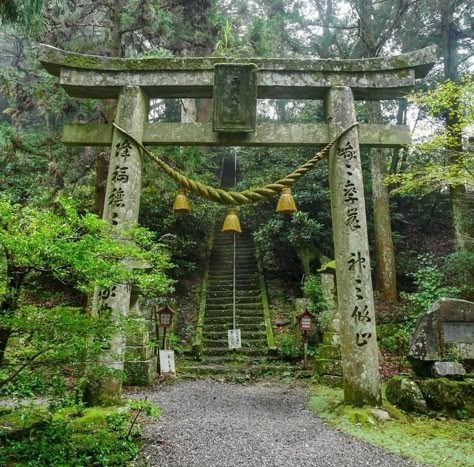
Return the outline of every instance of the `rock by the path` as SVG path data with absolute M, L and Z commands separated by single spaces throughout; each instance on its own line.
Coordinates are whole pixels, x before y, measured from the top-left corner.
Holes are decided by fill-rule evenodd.
M 391 419 L 390 414 L 386 411 L 381 409 L 375 408 L 371 408 L 370 411 L 377 421 L 381 422 L 385 422 Z
M 143 455 L 150 466 L 183 467 L 283 467 L 376 466 L 414 466 L 419 464 L 386 452 L 327 426 L 313 413 L 306 409 L 307 395 L 301 386 L 269 382 L 254 384 L 231 384 L 205 380 L 178 382 L 168 387 L 131 394 L 132 398 L 148 396 L 148 400 L 156 403 L 163 409 L 163 416 L 146 425 L 144 429 L 145 444 Z
M 407 377 L 395 376 L 387 382 L 386 389 L 386 397 L 388 401 L 402 409 L 409 412 L 423 413 L 427 413 L 427 404 L 420 389 L 416 383 Z

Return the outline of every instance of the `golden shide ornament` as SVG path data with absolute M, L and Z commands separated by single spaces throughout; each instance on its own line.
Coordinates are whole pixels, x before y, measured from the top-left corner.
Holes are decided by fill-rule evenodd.
M 233 208 L 228 208 L 227 214 L 222 228 L 222 233 L 242 233 L 239 219 L 237 213 L 237 209 L 232 207 Z
M 276 212 L 283 213 L 287 214 L 297 212 L 297 208 L 293 197 L 291 193 L 291 188 L 286 187 L 282 189 L 281 194 L 276 207 Z
M 178 193 L 173 204 L 173 211 L 176 213 L 182 213 L 187 214 L 191 213 L 191 209 L 190 204 L 186 195 L 186 193 L 185 189 L 180 188 L 182 189 L 178 189 Z

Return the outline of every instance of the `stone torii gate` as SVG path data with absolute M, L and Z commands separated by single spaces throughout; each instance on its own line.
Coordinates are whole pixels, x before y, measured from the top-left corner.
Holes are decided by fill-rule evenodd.
M 81 98 L 118 99 L 115 123 L 145 145 L 260 146 L 317 146 L 326 144 L 343 129 L 356 121 L 354 100 L 379 100 L 403 97 L 414 87 L 416 79 L 424 77 L 436 61 L 435 47 L 390 57 L 355 60 L 336 60 L 193 58 L 166 58 L 120 59 L 70 53 L 48 46 L 40 46 L 40 61 L 48 72 L 58 77 L 61 85 L 71 97 Z M 362 173 L 359 146 L 396 147 L 410 143 L 410 132 L 406 126 L 365 124 L 353 129 L 339 139 L 329 156 L 329 174 L 335 255 L 337 266 L 338 307 L 341 320 L 343 377 L 346 403 L 356 405 L 381 403 L 381 398 L 373 297 Z M 104 216 L 118 230 L 132 226 L 138 219 L 141 185 L 142 151 L 122 133 L 109 124 L 75 124 L 65 126 L 63 140 L 65 144 L 80 146 L 112 146 L 112 152 L 108 175 Z M 257 98 L 325 100 L 326 123 L 313 124 L 255 123 Z M 214 98 L 213 123 L 148 123 L 148 104 L 150 98 Z M 103 300 L 115 315 L 128 313 L 131 291 L 125 286 L 116 285 L 113 293 L 103 294 Z M 124 338 L 119 336 L 115 341 L 114 352 L 124 355 Z M 115 362 L 115 368 L 123 369 L 123 361 Z

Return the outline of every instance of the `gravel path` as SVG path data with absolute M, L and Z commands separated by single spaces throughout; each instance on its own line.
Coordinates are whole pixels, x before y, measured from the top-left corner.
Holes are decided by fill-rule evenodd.
M 144 456 L 152 466 L 180 467 L 236 467 L 331 466 L 414 466 L 418 464 L 387 453 L 381 449 L 374 447 L 328 427 L 316 416 L 305 408 L 307 397 L 304 388 L 267 382 L 248 385 L 229 384 L 206 380 L 179 382 L 179 383 L 152 391 L 128 394 L 133 397 L 143 397 L 147 395 L 149 400 L 158 404 L 163 410 L 163 416 L 144 427 L 145 445 Z

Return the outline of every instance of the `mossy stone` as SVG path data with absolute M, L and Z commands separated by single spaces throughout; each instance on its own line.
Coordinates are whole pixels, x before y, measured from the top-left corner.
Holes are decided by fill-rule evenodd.
M 474 417 L 474 381 L 470 380 L 466 381 L 455 381 L 444 378 L 431 378 L 424 380 L 420 380 L 419 385 L 425 399 L 429 408 L 443 412 L 449 415 L 456 416 L 459 410 L 465 411 L 468 416 Z
M 395 376 L 387 382 L 386 391 L 386 397 L 388 401 L 400 408 L 408 412 L 425 413 L 427 412 L 427 404 L 419 387 L 414 381 L 408 378 L 399 376 Z
M 0 438 L 20 439 L 28 434 L 33 428 L 39 428 L 48 424 L 52 419 L 52 415 L 45 406 L 37 406 L 35 407 L 23 407 L 14 409 L 7 413 L 3 413 L 0 417 Z

